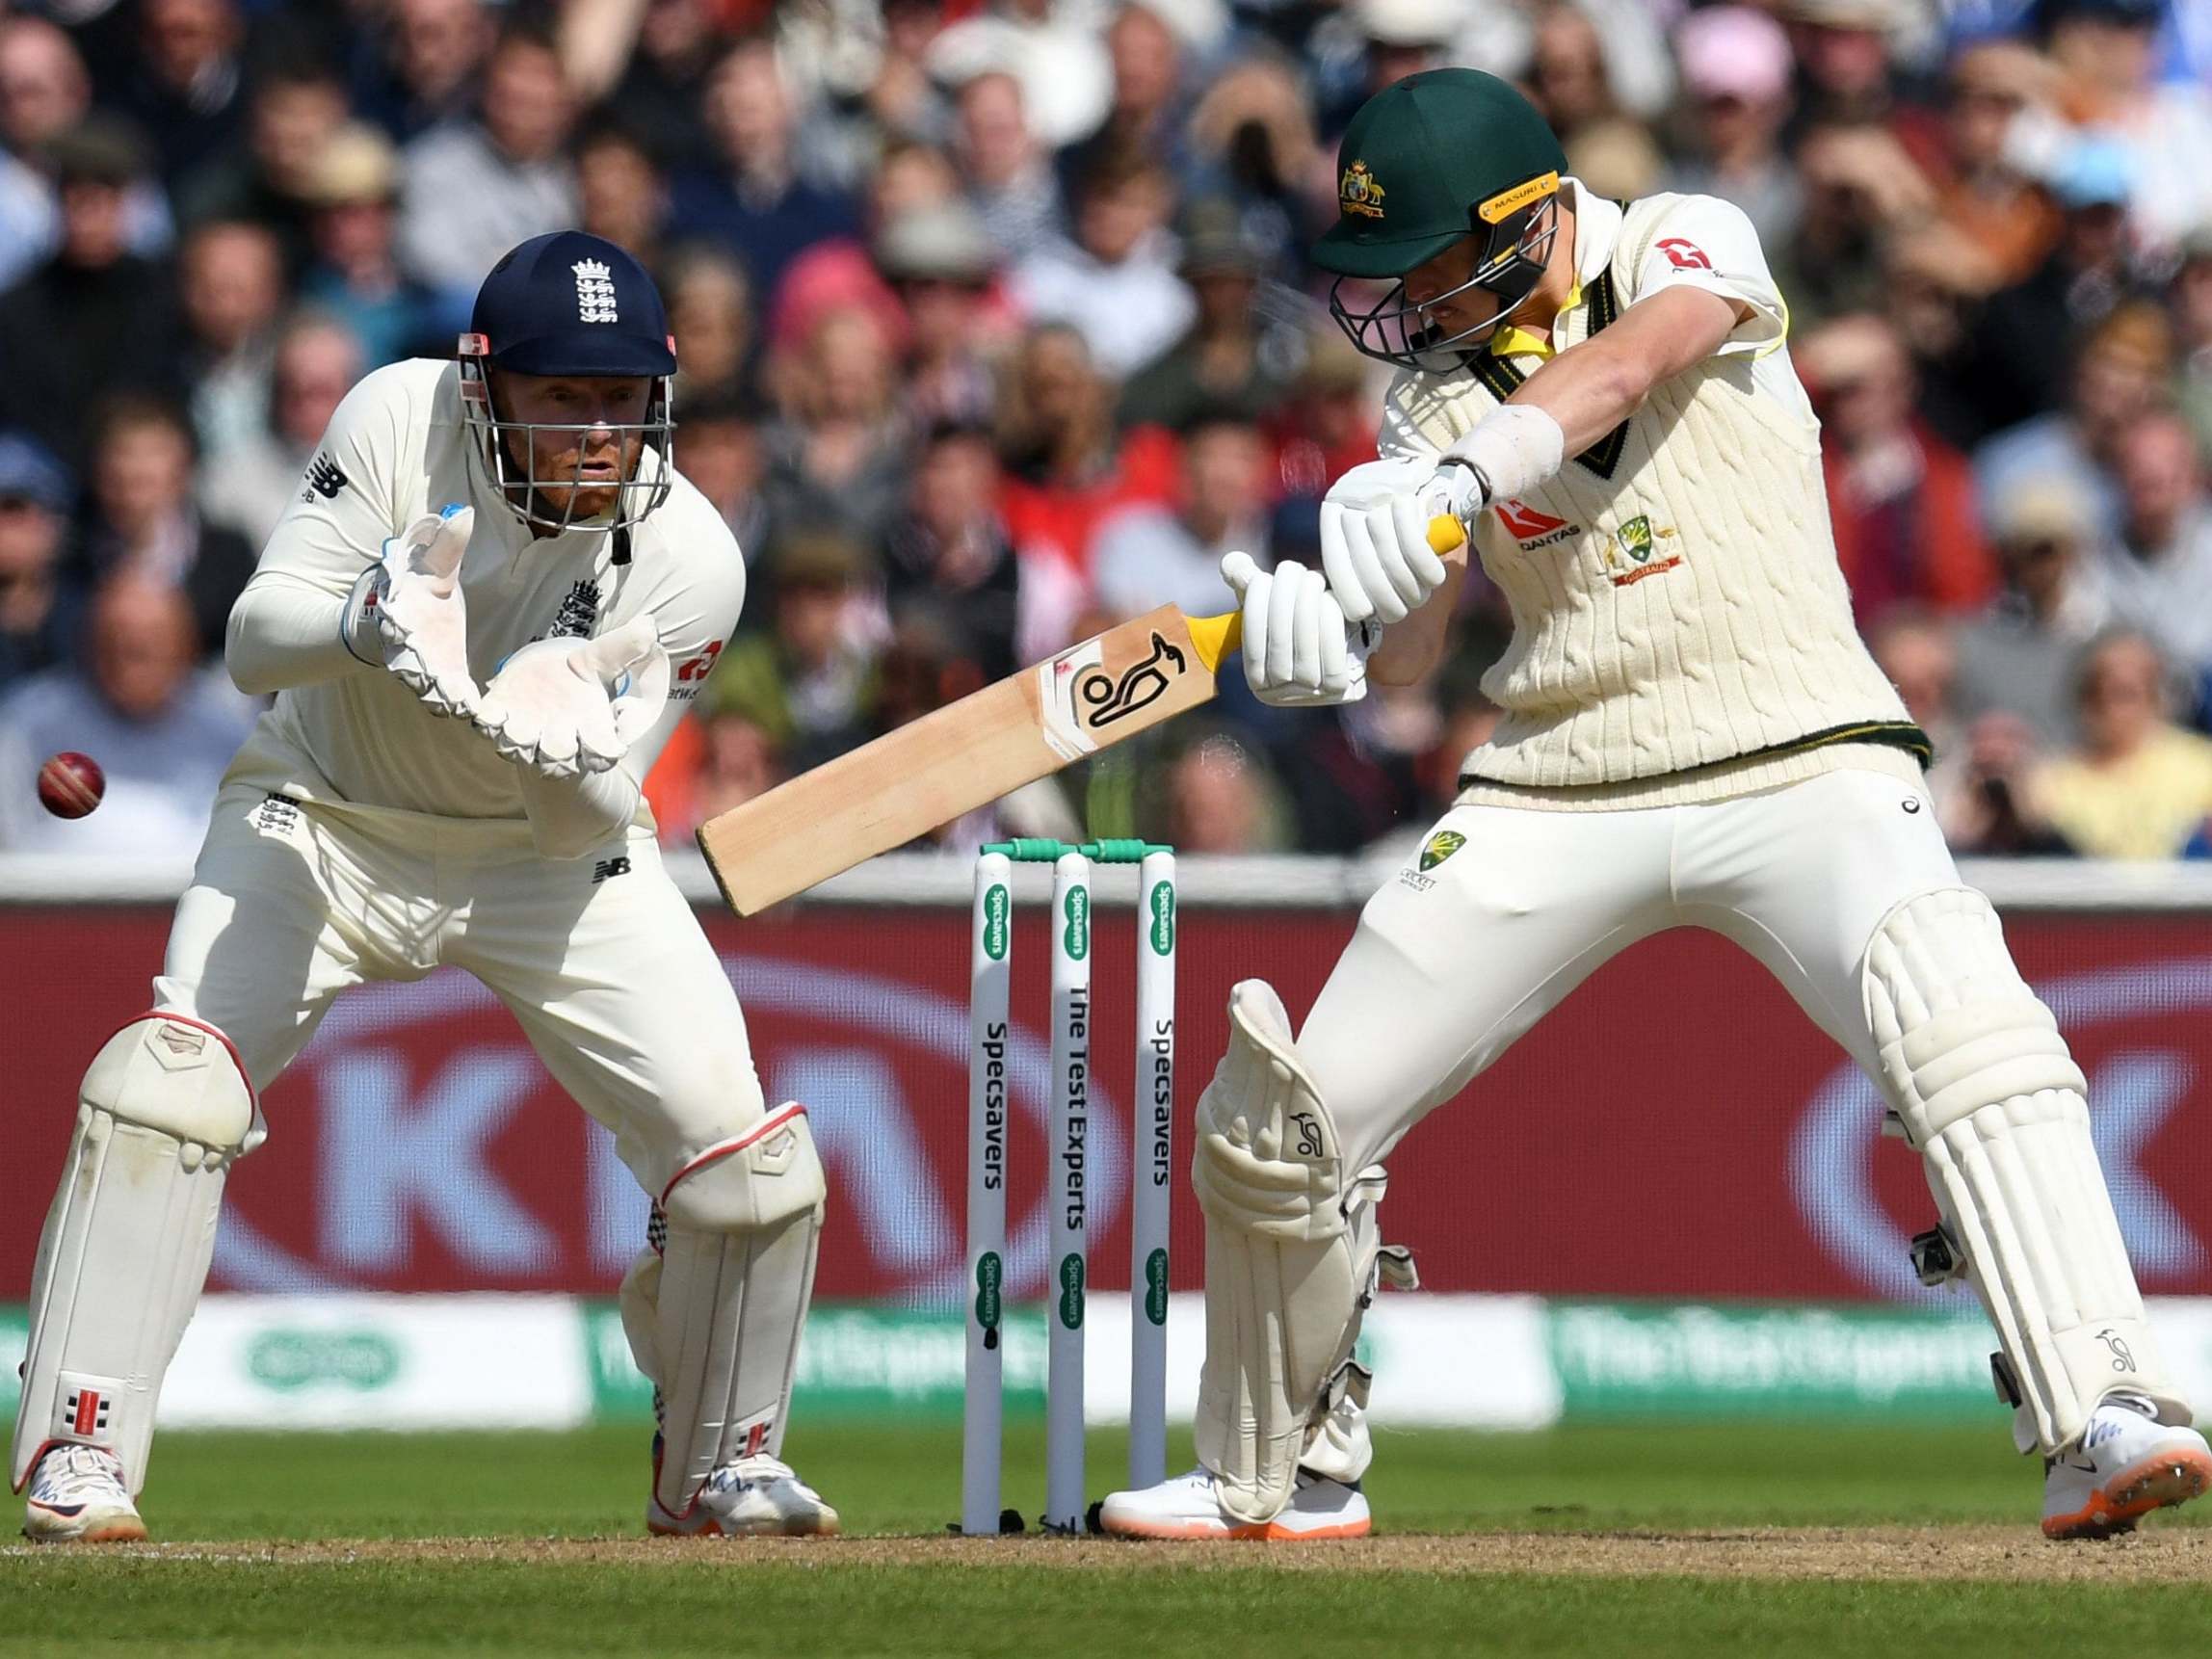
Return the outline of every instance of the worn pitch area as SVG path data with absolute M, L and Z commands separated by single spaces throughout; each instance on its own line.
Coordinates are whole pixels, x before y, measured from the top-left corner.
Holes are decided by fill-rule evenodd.
M 2002 1423 L 1578 1425 L 1535 1435 L 1385 1435 L 1369 1487 L 1382 1536 L 1309 1546 L 1138 1544 L 1103 1540 L 947 1538 L 960 1469 L 957 1424 L 821 1415 L 795 1428 L 787 1455 L 843 1512 L 851 1537 L 821 1540 L 652 1540 L 640 1535 L 647 1467 L 643 1426 L 553 1435 L 198 1435 L 161 1437 L 145 1505 L 158 1541 L 145 1546 L 0 1550 L 0 1653 L 87 1659 L 390 1659 L 652 1654 L 657 1659 L 953 1655 L 1014 1659 L 1337 1659 L 1372 1654 L 1543 1654 L 1545 1659 L 1863 1658 L 1869 1654 L 2201 1656 L 2212 1592 L 2212 1514 L 2190 1509 L 2110 1544 L 2051 1545 L 2036 1532 L 2037 1469 L 2006 1449 Z M 1042 1492 L 1041 1422 L 1010 1422 L 1006 1501 L 1031 1508 Z M 1103 1434 L 1091 1453 L 1091 1490 L 1103 1492 L 1124 1453 Z
M 1844 1579 L 1869 1581 L 2001 1581 L 2034 1583 L 2197 1582 L 2212 1586 L 2212 1529 L 2154 1523 L 2136 1534 L 2094 1544 L 2054 1545 L 2022 1526 L 1780 1528 L 1671 1532 L 1566 1532 L 1391 1536 L 1293 1546 L 1225 1543 L 1170 1544 L 1101 1539 L 851 1537 L 833 1540 L 725 1540 L 432 1538 L 271 1542 L 168 1542 L 71 1553 L 78 1562 L 144 1563 L 149 1571 L 171 1562 L 266 1567 L 470 1563 L 711 1572 L 740 1566 L 812 1570 L 882 1567 L 1181 1573 L 1242 1571 L 1517 1575 L 1678 1576 L 1724 1579 Z M 20 1544 L 3 1553 L 18 1561 L 59 1563 L 59 1551 Z

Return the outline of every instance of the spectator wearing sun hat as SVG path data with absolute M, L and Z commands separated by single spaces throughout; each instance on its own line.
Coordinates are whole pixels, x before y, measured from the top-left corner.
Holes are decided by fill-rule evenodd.
M 1781 247 L 1795 230 L 1803 191 L 1795 171 L 1779 149 L 1778 137 L 1790 107 L 1793 61 L 1785 32 L 1770 14 L 1745 6 L 1723 5 L 1693 12 L 1676 29 L 1674 40 L 1684 90 L 1690 101 L 1697 154 L 1674 168 L 1663 188 L 1682 193 L 1717 196 L 1742 208 L 1757 229 L 1763 247 Z
M 1959 629 L 1955 694 L 1960 718 L 1968 724 L 1988 712 L 2004 711 L 2026 721 L 2044 747 L 2070 743 L 2074 728 L 2072 673 L 2075 657 L 2111 619 L 2110 604 L 2085 567 L 2094 534 L 2091 506 L 2079 491 L 2056 481 L 2038 481 L 2010 493 L 1998 506 L 1988 530 L 2000 571 L 2001 589 L 1988 607 Z
M 434 296 L 402 270 L 396 251 L 400 173 L 397 150 L 380 130 L 364 123 L 343 126 L 326 145 L 306 182 L 312 259 L 302 282 L 302 298 L 345 324 L 360 343 L 365 360 L 372 367 L 422 353 L 428 347 Z M 451 342 L 434 342 L 443 351 Z

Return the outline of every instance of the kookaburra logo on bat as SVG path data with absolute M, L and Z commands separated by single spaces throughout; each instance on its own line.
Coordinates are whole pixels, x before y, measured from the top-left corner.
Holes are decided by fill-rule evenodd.
M 1168 691 L 1173 677 L 1186 672 L 1187 664 L 1184 652 L 1156 631 L 1151 634 L 1149 656 L 1115 675 L 1096 668 L 1078 680 L 1074 688 L 1076 703 L 1084 724 L 1093 728 L 1102 727 L 1150 705 Z

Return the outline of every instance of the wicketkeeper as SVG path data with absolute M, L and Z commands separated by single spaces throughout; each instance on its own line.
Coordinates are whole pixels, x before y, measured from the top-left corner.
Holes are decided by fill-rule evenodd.
M 660 296 L 642 265 L 611 242 L 567 231 L 524 242 L 486 277 L 457 361 L 410 360 L 373 372 L 345 398 L 229 622 L 226 661 L 241 689 L 276 697 L 230 768 L 150 999 L 95 1055 L 82 1084 L 75 1131 L 38 1255 L 13 1473 L 33 1540 L 135 1540 L 160 1384 L 205 1281 L 227 1172 L 265 1138 L 259 1099 L 347 987 L 461 966 L 502 998 L 559 1084 L 615 1135 L 619 1153 L 653 1200 L 650 1243 L 620 1289 L 624 1328 L 662 1410 L 646 1525 L 660 1533 L 829 1533 L 838 1516 L 778 1459 L 800 1335 L 810 1294 L 826 1185 L 803 1107 L 764 1102 L 731 985 L 660 860 L 640 784 L 736 622 L 745 588 L 741 553 L 718 514 L 673 468 L 669 387 L 676 363 Z
M 1956 872 L 1921 777 L 1930 748 L 1856 636 L 1826 511 L 1817 423 L 1783 347 L 1788 316 L 1745 215 L 1704 196 L 1605 200 L 1572 178 L 1543 118 L 1504 81 L 1456 68 L 1408 77 L 1367 102 L 1342 141 L 1339 218 L 1314 254 L 1338 278 L 1331 308 L 1360 350 L 1397 365 L 1377 459 L 1345 474 L 1322 507 L 1323 569 L 1224 561 L 1242 595 L 1247 676 L 1264 700 L 1329 703 L 1419 677 L 1438 657 L 1464 573 L 1430 550 L 1430 514 L 1458 514 L 1514 614 L 1513 641 L 1484 683 L 1504 720 L 1463 762 L 1461 796 L 1411 862 L 1377 895 L 1296 1039 L 1277 996 L 1258 980 L 1234 988 L 1229 1049 L 1198 1105 L 1194 1178 L 1207 1227 L 1207 1336 L 1193 1474 L 1105 1501 L 1107 1530 L 1148 1537 L 1350 1537 L 1367 1532 L 1365 1378 L 1350 1361 L 1361 1310 L 1391 1257 L 1377 1242 L 1382 1162 L 1430 1110 L 1457 1093 L 1597 966 L 1641 938 L 1679 925 L 1711 929 L 1750 951 L 1883 1087 L 1890 1127 L 1921 1154 L 1939 1223 L 1914 1248 L 1924 1277 L 1966 1277 L 1997 1330 L 1993 1369 L 2020 1447 L 2045 1460 L 2044 1533 L 2099 1537 L 2205 1489 L 2212 1459 L 2147 1322 L 2092 1146 L 2082 1070 L 2010 957 L 1994 911 Z M 1346 620 L 1385 624 L 1371 661 L 1341 649 Z M 1705 1128 L 1725 1157 L 1730 1125 Z

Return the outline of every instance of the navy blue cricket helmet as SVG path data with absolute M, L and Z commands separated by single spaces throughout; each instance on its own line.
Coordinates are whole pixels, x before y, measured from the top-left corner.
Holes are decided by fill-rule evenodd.
M 618 485 L 612 527 L 627 530 L 666 500 L 673 474 L 671 383 L 677 362 L 663 303 L 652 277 L 631 253 L 611 242 L 581 230 L 545 233 L 519 244 L 494 266 L 482 284 L 459 350 L 464 415 L 501 499 L 527 524 L 558 532 L 571 527 L 580 477 L 538 477 L 534 437 L 540 431 L 583 433 L 601 429 L 521 422 L 506 418 L 495 405 L 487 368 L 542 377 L 646 377 L 651 384 L 645 422 L 608 429 L 643 440 L 631 474 Z M 544 486 L 568 487 L 568 507 L 554 514 L 540 492 Z M 510 434 L 522 434 L 520 463 L 507 441 Z

